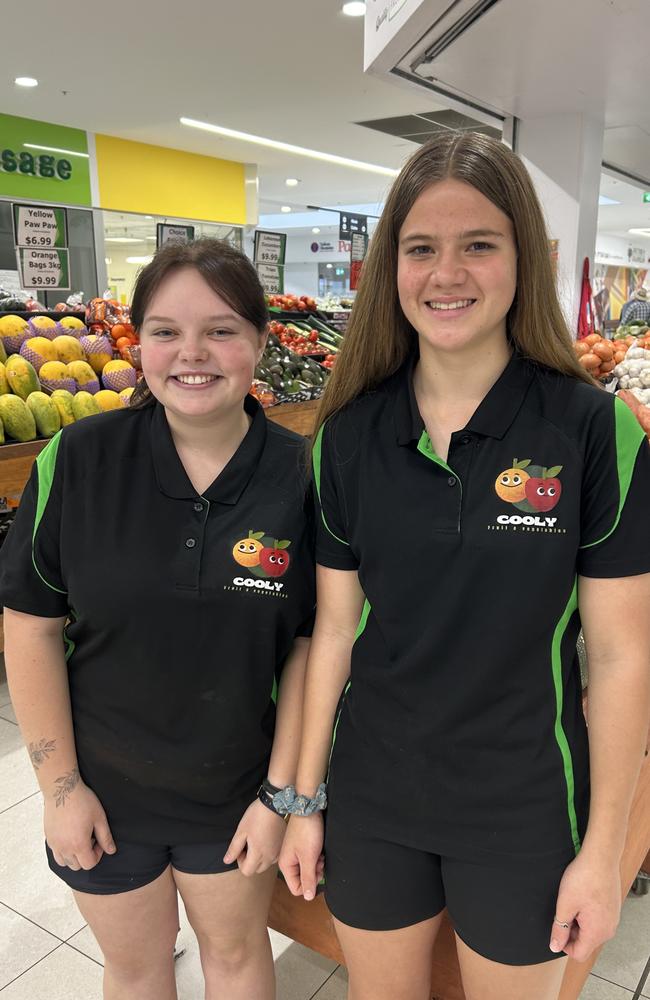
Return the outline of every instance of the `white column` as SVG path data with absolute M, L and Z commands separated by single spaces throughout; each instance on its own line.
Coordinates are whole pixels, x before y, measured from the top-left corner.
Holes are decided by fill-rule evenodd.
M 579 305 L 583 262 L 586 255 L 589 259 L 593 275 L 604 129 L 604 120 L 578 113 L 566 113 L 545 116 L 519 121 L 515 150 L 523 159 L 533 179 L 545 213 L 550 239 L 559 239 L 558 291 L 566 318 L 575 337 Z

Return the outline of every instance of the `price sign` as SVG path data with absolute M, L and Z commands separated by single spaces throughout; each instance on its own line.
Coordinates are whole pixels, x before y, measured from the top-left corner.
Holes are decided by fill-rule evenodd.
M 156 244 L 158 249 L 167 243 L 182 244 L 186 244 L 194 240 L 195 226 L 172 225 L 158 223 L 156 231 Z
M 19 269 L 21 276 L 21 286 L 26 289 L 70 289 L 68 249 L 43 249 L 19 248 L 17 252 Z
M 259 279 L 266 293 L 271 294 L 282 294 L 284 291 L 284 269 L 282 265 L 261 263 L 256 264 Z
M 284 234 L 258 230 L 255 232 L 254 247 L 254 261 L 258 263 L 273 264 L 283 266 L 285 262 L 286 244 L 287 236 Z
M 363 260 L 365 259 L 368 245 L 368 238 L 367 234 L 357 233 L 353 233 L 351 237 L 350 268 L 350 289 L 355 291 L 358 287 Z
M 67 214 L 65 208 L 53 208 L 44 206 L 13 204 L 14 239 L 16 247 L 53 248 L 67 248 Z

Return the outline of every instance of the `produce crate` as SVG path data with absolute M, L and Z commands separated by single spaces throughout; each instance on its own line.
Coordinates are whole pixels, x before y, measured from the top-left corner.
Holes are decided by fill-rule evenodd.
M 37 317 L 46 317 L 58 322 L 65 317 L 73 317 L 85 323 L 86 314 L 85 310 L 77 311 L 65 311 L 46 310 L 40 311 L 15 310 L 11 311 L 0 311 L 0 318 L 10 315 L 19 317 L 28 320 Z

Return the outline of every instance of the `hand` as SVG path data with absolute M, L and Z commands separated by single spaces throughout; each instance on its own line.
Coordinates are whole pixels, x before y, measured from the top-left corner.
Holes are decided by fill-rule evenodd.
M 318 882 L 322 879 L 324 868 L 323 846 L 324 838 L 324 825 L 322 813 L 318 812 L 306 817 L 291 817 L 280 855 L 279 866 L 284 876 L 287 886 L 294 896 L 302 895 L 308 901 L 314 899 Z
M 230 843 L 223 860 L 226 864 L 236 862 L 242 874 L 248 876 L 262 873 L 277 861 L 286 828 L 285 820 L 277 815 L 256 799 L 248 808 L 244 814 Z
M 66 798 L 47 796 L 45 800 L 44 821 L 45 837 L 58 865 L 68 867 L 72 870 L 90 870 L 99 862 L 104 853 L 115 854 L 116 848 L 103 807 L 94 792 L 78 779 L 74 787 L 66 793 Z
M 621 902 L 620 876 L 617 864 L 595 859 L 584 848 L 566 869 L 560 885 L 555 915 L 558 921 L 552 924 L 550 950 L 557 953 L 563 951 L 570 957 L 580 962 L 585 961 L 595 949 L 614 936 L 620 918 Z M 567 929 L 561 923 L 570 924 Z

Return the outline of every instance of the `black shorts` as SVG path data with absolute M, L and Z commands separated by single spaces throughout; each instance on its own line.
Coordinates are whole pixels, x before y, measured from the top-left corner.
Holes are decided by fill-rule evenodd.
M 147 885 L 160 876 L 170 864 L 178 871 L 191 874 L 215 874 L 237 869 L 237 863 L 226 864 L 222 861 L 230 842 L 208 844 L 150 845 L 136 844 L 119 840 L 115 855 L 104 854 L 96 866 L 89 870 L 74 870 L 57 864 L 49 847 L 46 842 L 46 852 L 50 869 L 74 890 L 94 894 L 112 894 L 121 893 Z
M 558 862 L 557 855 L 546 862 L 542 859 L 497 859 L 493 861 L 470 861 L 429 853 L 406 846 L 388 842 L 367 832 L 327 822 L 325 842 L 325 897 L 331 912 L 342 923 L 359 929 L 384 931 L 407 927 L 435 916 L 446 907 L 452 924 L 460 939 L 477 953 L 496 962 L 513 966 L 536 964 L 563 957 L 550 951 L 549 945 L 559 886 L 563 873 L 573 856 Z

